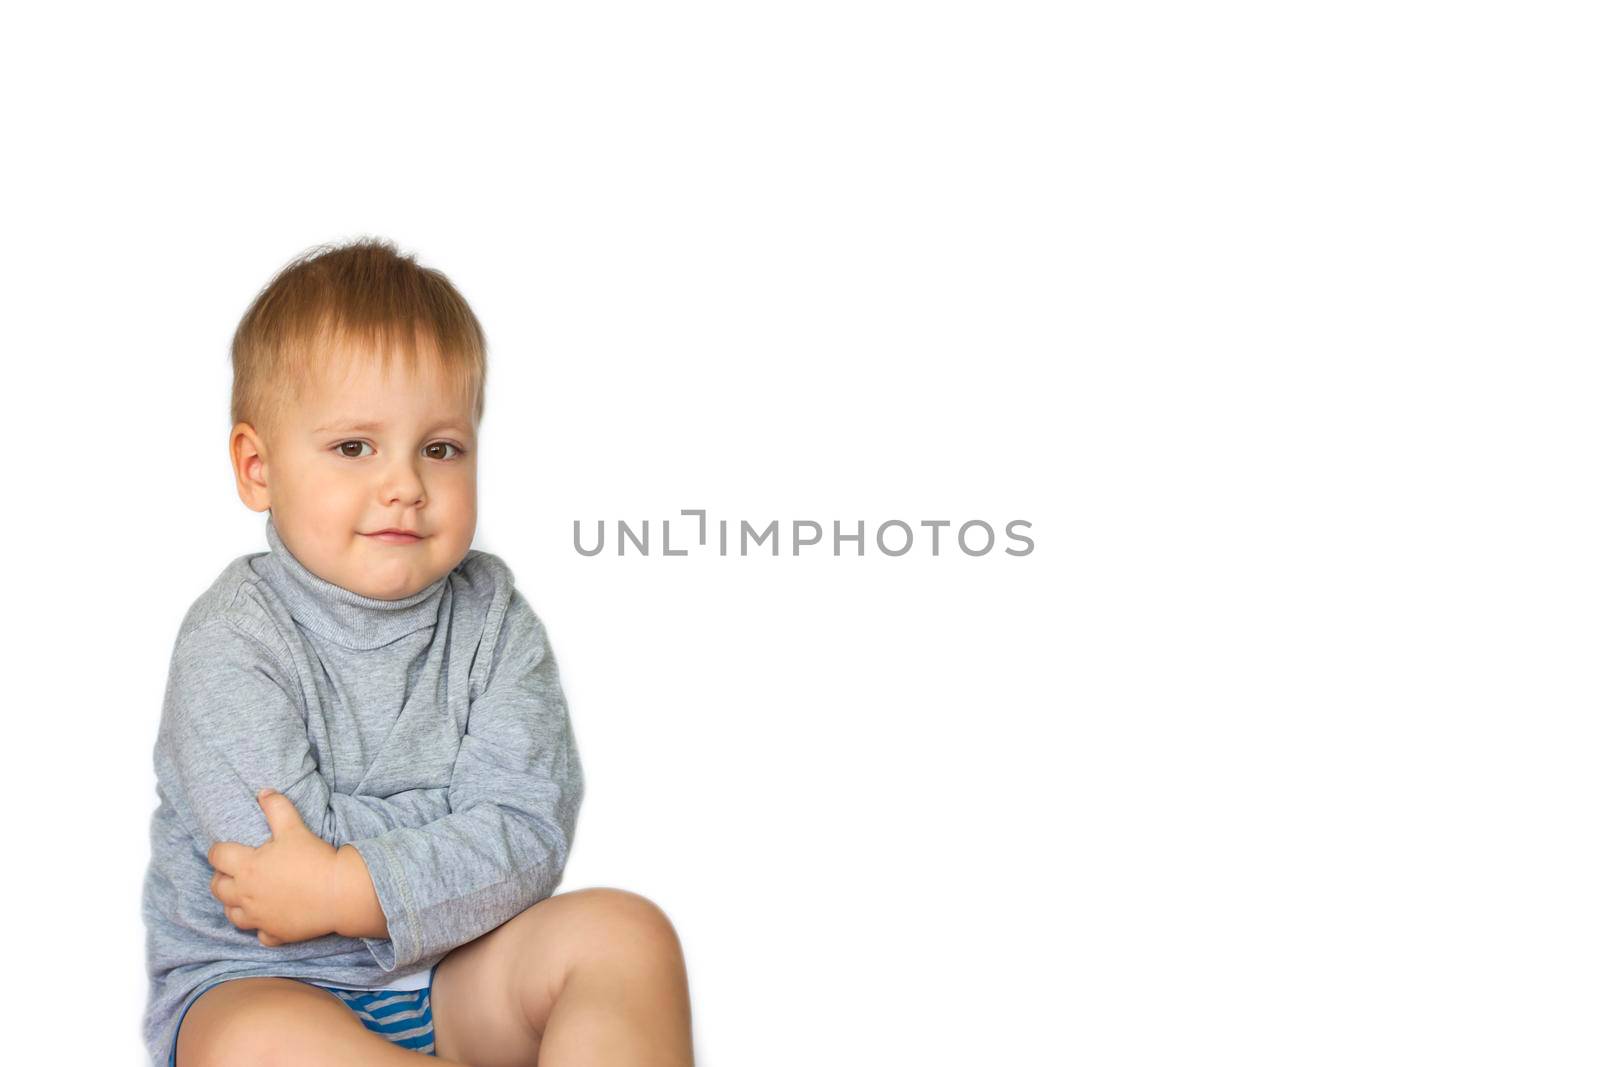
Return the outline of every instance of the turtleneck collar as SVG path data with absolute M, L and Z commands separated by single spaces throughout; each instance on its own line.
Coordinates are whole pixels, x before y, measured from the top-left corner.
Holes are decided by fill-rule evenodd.
M 449 574 L 407 597 L 393 600 L 370 598 L 327 581 L 307 569 L 283 544 L 269 511 L 266 522 L 266 536 L 270 551 L 258 558 L 258 570 L 283 600 L 297 624 L 341 646 L 361 650 L 377 649 L 413 632 L 436 624 Z

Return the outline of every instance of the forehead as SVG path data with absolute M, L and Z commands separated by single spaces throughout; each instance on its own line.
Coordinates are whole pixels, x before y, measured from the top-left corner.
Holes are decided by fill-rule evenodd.
M 297 401 L 301 415 L 320 428 L 337 421 L 341 428 L 380 428 L 385 424 L 414 418 L 426 421 L 454 420 L 471 429 L 471 396 L 452 384 L 436 354 L 420 351 L 414 369 L 398 354 L 384 360 L 369 352 L 335 352 L 312 369 Z

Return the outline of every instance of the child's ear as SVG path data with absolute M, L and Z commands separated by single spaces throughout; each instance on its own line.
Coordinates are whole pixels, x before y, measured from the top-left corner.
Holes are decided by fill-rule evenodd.
M 237 491 L 242 502 L 253 511 L 262 512 L 270 509 L 270 492 L 264 444 L 255 429 L 249 422 L 240 422 L 230 431 L 229 448 L 230 462 L 235 474 Z

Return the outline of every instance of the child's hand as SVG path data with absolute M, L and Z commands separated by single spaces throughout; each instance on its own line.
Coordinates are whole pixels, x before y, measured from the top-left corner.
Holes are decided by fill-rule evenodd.
M 235 842 L 217 842 L 206 857 L 215 870 L 210 891 L 224 906 L 225 915 L 239 930 L 258 930 L 258 940 L 266 947 L 306 940 L 334 932 L 336 850 L 306 827 L 293 803 L 281 793 L 264 789 L 257 798 L 266 816 L 272 838 L 257 849 Z

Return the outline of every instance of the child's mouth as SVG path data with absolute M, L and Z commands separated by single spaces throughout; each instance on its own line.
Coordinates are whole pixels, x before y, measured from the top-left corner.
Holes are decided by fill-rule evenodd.
M 411 544 L 424 539 L 417 535 L 393 531 L 382 531 L 364 535 L 387 543 L 398 544 Z

